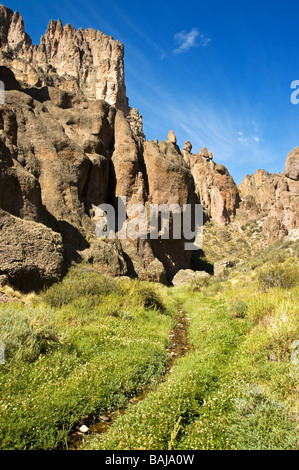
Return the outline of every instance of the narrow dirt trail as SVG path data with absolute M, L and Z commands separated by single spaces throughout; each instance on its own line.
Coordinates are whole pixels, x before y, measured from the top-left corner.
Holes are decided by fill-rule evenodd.
M 164 374 L 160 379 L 158 383 L 153 386 L 145 387 L 139 395 L 130 399 L 129 404 L 136 405 L 142 401 L 162 383 L 166 382 L 172 372 L 176 360 L 186 355 L 191 348 L 188 331 L 190 320 L 187 313 L 183 309 L 181 304 L 178 304 L 177 309 L 178 311 L 177 324 L 170 334 L 171 346 L 166 351 L 171 355 Z M 121 408 L 112 412 L 96 418 L 90 418 L 86 417 L 85 423 L 89 430 L 88 435 L 98 435 L 106 432 L 119 416 L 126 414 L 129 411 L 125 408 Z M 68 439 L 67 450 L 79 450 L 82 448 L 84 441 L 84 434 L 77 431 L 71 434 Z

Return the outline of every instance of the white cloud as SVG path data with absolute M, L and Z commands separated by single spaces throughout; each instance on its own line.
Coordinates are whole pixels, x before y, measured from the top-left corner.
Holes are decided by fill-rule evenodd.
M 240 131 L 239 130 L 237 139 L 239 143 L 246 145 L 249 145 L 253 143 L 260 143 L 261 140 L 259 136 L 255 135 L 251 136 L 247 136 L 244 134 L 245 133 Z
M 190 32 L 182 31 L 176 34 L 175 39 L 177 46 L 173 51 L 174 54 L 179 54 L 187 51 L 193 47 L 198 47 L 200 46 L 205 47 L 210 43 L 211 39 L 199 32 L 197 28 L 192 28 Z

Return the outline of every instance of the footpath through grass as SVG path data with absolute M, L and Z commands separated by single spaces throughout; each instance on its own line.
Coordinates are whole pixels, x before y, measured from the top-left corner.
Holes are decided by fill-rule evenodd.
M 266 269 L 264 262 L 256 268 L 234 273 L 227 279 L 212 278 L 203 284 L 171 289 L 163 286 L 130 280 L 115 280 L 78 268 L 72 269 L 62 283 L 54 286 L 38 296 L 31 296 L 29 306 L 20 303 L 0 305 L 0 339 L 5 343 L 6 363 L 0 366 L 0 449 L 54 449 L 67 443 L 68 436 L 82 424 L 86 416 L 98 417 L 119 408 L 126 409 L 102 435 L 88 436 L 84 449 L 129 450 L 283 449 L 296 450 L 298 438 L 298 358 L 296 354 L 299 337 L 299 286 L 295 275 L 297 263 L 282 260 L 278 269 Z M 176 324 L 178 303 L 190 318 L 189 336 L 192 347 L 186 356 L 175 361 L 172 372 L 160 383 L 170 359 L 171 332 Z M 140 395 L 144 389 L 151 390 L 137 405 L 130 404 L 130 399 Z
M 247 316 L 243 318 L 236 318 L 230 314 L 226 300 L 229 296 L 229 291 L 219 296 L 217 292 L 205 290 L 200 294 L 185 288 L 175 289 L 175 298 L 184 304 L 184 309 L 191 316 L 190 335 L 193 351 L 176 362 L 172 375 L 143 401 L 136 406 L 131 406 L 127 413 L 116 420 L 107 433 L 89 439 L 85 449 L 138 450 L 197 449 L 201 450 L 250 449 L 296 449 L 298 439 L 295 420 L 290 420 L 290 410 L 294 404 L 295 391 L 298 378 L 295 368 L 290 365 L 289 359 L 285 361 L 269 362 L 261 331 L 257 331 L 253 321 Z M 293 339 L 299 332 L 297 326 L 292 328 Z M 252 341 L 256 346 L 256 351 L 252 351 Z M 293 404 L 288 407 L 288 397 Z

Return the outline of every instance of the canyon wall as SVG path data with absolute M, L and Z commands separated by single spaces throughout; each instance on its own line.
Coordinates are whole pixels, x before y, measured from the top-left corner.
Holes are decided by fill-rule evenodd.
M 120 42 L 93 29 L 79 30 L 52 20 L 39 45 L 34 45 L 25 31 L 21 14 L 0 6 L 0 78 L 5 84 L 5 104 L 0 106 L 0 282 L 8 282 L 22 290 L 38 289 L 60 279 L 73 261 L 80 261 L 98 270 L 116 276 L 127 275 L 148 281 L 168 282 L 179 270 L 190 268 L 192 252 L 184 250 L 185 239 L 159 239 L 113 240 L 101 239 L 96 236 L 96 227 L 99 221 L 98 205 L 109 202 L 117 209 L 120 196 L 127 199 L 127 223 L 131 221 L 130 208 L 135 204 L 142 204 L 148 209 L 150 204 L 178 204 L 182 210 L 185 204 L 194 205 L 200 203 L 204 206 L 205 219 L 221 225 L 229 224 L 236 216 L 241 219 L 259 217 L 261 212 L 268 211 L 266 229 L 277 238 L 297 225 L 298 217 L 298 151 L 288 157 L 285 175 L 268 175 L 265 171 L 246 178 L 239 189 L 225 166 L 214 162 L 213 155 L 205 148 L 193 155 L 191 143 L 187 141 L 183 150 L 179 148 L 173 131 L 161 142 L 146 141 L 143 132 L 142 119 L 137 109 L 130 108 L 126 93 L 124 67 L 124 47 Z M 274 219 L 279 221 L 279 231 L 273 231 L 271 224 Z

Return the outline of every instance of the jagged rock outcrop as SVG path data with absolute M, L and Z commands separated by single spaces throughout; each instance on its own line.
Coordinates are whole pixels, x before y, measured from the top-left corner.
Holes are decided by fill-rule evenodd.
M 21 223 L 27 220 L 39 224 L 62 237 L 64 261 L 81 260 L 113 275 L 135 275 L 142 279 L 166 282 L 166 271 L 169 278 L 179 269 L 188 264 L 189 255 L 183 256 L 183 262 L 179 255 L 181 251 L 172 241 L 155 242 L 145 239 L 133 241 L 123 240 L 107 241 L 96 239 L 97 205 L 107 202 L 117 205 L 118 197 L 127 197 L 127 210 L 134 204 L 148 204 L 152 200 L 166 204 L 172 203 L 173 194 L 187 193 L 174 200 L 183 204 L 195 199 L 193 182 L 190 170 L 184 167 L 182 158 L 177 146 L 170 143 L 169 156 L 166 147 L 161 154 L 163 162 L 159 167 L 168 182 L 167 172 L 173 164 L 175 179 L 159 200 L 152 187 L 162 175 L 147 162 L 151 170 L 147 174 L 146 161 L 149 152 L 144 148 L 142 131 L 139 114 L 128 107 L 125 101 L 118 98 L 122 93 L 114 75 L 115 95 L 99 95 L 106 100 L 96 98 L 87 87 L 88 83 L 98 90 L 111 67 L 109 60 L 102 76 L 93 75 L 94 82 L 81 81 L 90 64 L 84 54 L 81 65 L 75 61 L 74 45 L 87 47 L 85 39 L 81 45 L 82 34 L 87 39 L 87 32 L 77 32 L 70 26 L 63 28 L 60 22 L 51 22 L 47 32 L 40 46 L 32 46 L 31 40 L 26 34 L 21 16 L 1 6 L 2 28 L 0 32 L 1 64 L 0 77 L 6 85 L 5 104 L 0 107 L 0 162 L 1 170 L 0 207 Z M 120 51 L 119 61 L 122 65 L 123 48 L 100 33 L 88 31 L 89 41 L 103 42 L 109 50 Z M 10 278 L 17 286 L 25 285 L 23 267 L 19 264 Z M 16 283 L 18 268 L 20 280 Z M 189 180 L 185 188 L 187 171 Z M 68 63 L 66 50 L 71 58 Z
M 10 62 L 16 79 L 30 86 L 55 86 L 74 93 L 81 91 L 87 98 L 104 100 L 110 104 L 124 110 L 128 108 L 124 76 L 124 46 L 113 38 L 93 29 L 77 30 L 69 24 L 63 26 L 60 20 L 56 21 L 50 21 L 48 28 L 39 45 L 33 46 L 30 37 L 25 33 L 23 20 L 19 12 L 13 12 L 0 4 L 0 18 L 1 22 L 0 39 L 0 47 L 3 52 L 12 55 Z
M 189 156 L 191 170 L 195 183 L 196 193 L 200 201 L 204 208 L 207 219 L 212 220 L 220 225 L 225 225 L 235 218 L 236 209 L 238 208 L 240 199 L 238 189 L 232 177 L 224 166 L 213 162 L 209 157 L 209 153 L 205 147 L 199 154 Z
M 47 86 L 59 88 L 64 91 L 75 94 L 83 94 L 88 100 L 103 100 L 121 110 L 126 114 L 134 132 L 140 139 L 144 139 L 142 128 L 142 119 L 136 109 L 130 108 L 126 94 L 124 67 L 124 47 L 121 43 L 95 29 L 77 30 L 69 24 L 63 25 L 61 21 L 50 21 L 48 28 L 39 45 L 33 45 L 29 36 L 25 33 L 23 20 L 20 14 L 0 5 L 0 46 L 1 62 L 12 70 L 17 80 L 25 86 L 36 87 Z
M 297 181 L 299 180 L 299 147 L 296 147 L 288 156 L 286 160 L 284 173 L 286 177 L 292 180 Z
M 159 206 L 165 204 L 169 206 L 176 204 L 183 210 L 184 205 L 188 204 L 194 207 L 197 201 L 195 190 L 194 183 L 190 169 L 186 165 L 173 138 L 167 141 L 162 141 L 158 144 L 154 142 L 145 142 L 143 155 L 146 171 L 146 179 L 149 197 L 148 202 Z M 191 252 L 184 250 L 185 239 L 183 233 L 180 240 L 173 239 L 173 226 L 170 222 L 170 239 L 167 244 L 167 250 L 165 250 L 165 241 L 161 240 L 151 240 L 151 246 L 156 257 L 161 260 L 166 268 L 168 273 L 172 276 L 181 268 L 190 268 Z
M 298 228 L 299 222 L 299 185 L 298 174 L 299 156 L 298 147 L 287 156 L 285 168 L 285 173 L 271 174 L 263 170 L 258 170 L 254 175 L 246 176 L 244 180 L 239 186 L 240 195 L 242 200 L 237 215 L 238 220 L 244 224 L 251 220 L 263 219 L 263 230 L 271 243 L 287 235 L 290 230 Z
M 167 137 L 168 142 L 169 142 L 175 145 L 177 144 L 177 139 L 175 135 L 173 130 L 170 130 L 168 134 L 168 139 Z
M 271 175 L 265 174 L 247 178 L 239 190 L 225 167 L 214 162 L 212 153 L 204 148 L 197 154 L 192 154 L 192 145 L 188 140 L 181 152 L 174 132 L 170 130 L 167 141 L 145 141 L 140 113 L 129 107 L 124 80 L 124 48 L 122 44 L 98 31 L 77 29 L 52 20 L 39 45 L 34 45 L 25 31 L 22 16 L 0 5 L 0 78 L 5 84 L 5 104 L 0 106 L 0 276 L 23 290 L 37 289 L 61 278 L 70 263 L 74 260 L 89 264 L 99 271 L 107 272 L 114 276 L 134 276 L 144 280 L 163 282 L 170 281 L 179 270 L 191 268 L 191 252 L 186 249 L 183 231 L 178 239 L 172 236 L 173 216 L 170 220 L 170 239 L 162 239 L 163 227 L 159 227 L 158 239 L 150 238 L 149 213 L 151 204 L 182 207 L 199 203 L 203 205 L 206 219 L 224 226 L 233 219 L 239 206 L 241 192 L 242 202 L 238 216 L 257 217 L 264 210 L 270 210 L 264 227 L 278 236 L 296 226 L 298 218 L 298 180 L 297 149 L 287 159 L 285 175 Z M 142 203 L 148 216 L 147 232 L 142 238 L 108 240 L 97 237 L 97 225 L 104 215 L 98 213 L 98 205 L 106 203 L 112 204 L 116 209 L 123 196 L 127 202 L 124 227 L 129 227 L 134 218 L 133 205 Z

